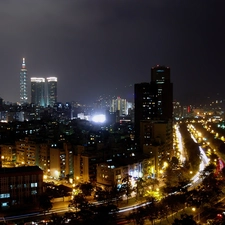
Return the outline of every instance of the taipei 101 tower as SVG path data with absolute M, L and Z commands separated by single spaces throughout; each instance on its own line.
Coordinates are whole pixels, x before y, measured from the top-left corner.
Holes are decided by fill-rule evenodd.
M 26 103 L 28 102 L 27 87 L 27 71 L 25 62 L 25 58 L 23 58 L 22 65 L 22 67 L 20 71 L 20 103 L 21 105 Z

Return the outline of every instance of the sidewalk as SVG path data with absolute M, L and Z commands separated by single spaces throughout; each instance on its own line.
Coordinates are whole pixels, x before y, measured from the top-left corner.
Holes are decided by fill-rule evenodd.
M 52 203 L 52 209 L 51 210 L 62 208 L 68 208 L 68 206 L 70 203 L 70 201 L 63 201 L 59 202 L 56 202 Z

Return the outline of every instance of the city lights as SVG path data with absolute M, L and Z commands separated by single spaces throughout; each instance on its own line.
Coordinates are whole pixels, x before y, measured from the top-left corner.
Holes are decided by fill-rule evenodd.
M 101 114 L 97 115 L 95 115 L 92 117 L 92 121 L 96 123 L 103 123 L 107 120 L 106 119 L 105 115 Z

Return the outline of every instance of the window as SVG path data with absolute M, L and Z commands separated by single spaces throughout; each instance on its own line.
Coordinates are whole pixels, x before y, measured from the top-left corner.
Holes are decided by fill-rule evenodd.
M 37 191 L 36 190 L 32 190 L 31 193 L 31 195 L 36 195 L 37 193 Z
M 116 175 L 117 175 L 121 174 L 121 170 L 116 170 Z
M 37 183 L 31 183 L 31 189 L 33 187 L 37 187 Z
M 5 194 L 0 194 L 0 199 L 3 198 L 10 198 L 10 194 L 8 193 L 3 193 Z

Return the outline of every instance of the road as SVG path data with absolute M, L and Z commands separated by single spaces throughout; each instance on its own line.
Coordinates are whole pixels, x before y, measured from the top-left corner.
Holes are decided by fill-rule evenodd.
M 40 212 L 15 216 L 0 218 L 0 221 L 12 221 L 27 218 L 33 219 L 37 219 L 38 217 L 42 217 L 48 215 L 52 215 L 53 213 L 62 214 L 66 212 L 68 212 L 68 206 L 69 202 L 59 202 L 53 204 L 53 209 L 46 213 L 38 213 Z M 208 165 L 209 160 L 204 151 L 201 147 L 199 147 L 201 154 L 201 158 L 202 160 L 199 168 L 199 172 L 192 178 L 192 184 L 191 182 L 192 187 L 199 184 L 201 181 L 200 176 L 200 172 L 204 169 L 206 165 Z M 143 203 L 143 204 L 129 206 L 120 208 L 119 213 L 119 217 L 118 224 L 130 224 L 125 219 L 128 214 L 136 209 L 145 205 L 147 203 Z M 186 155 L 182 147 L 182 139 L 177 129 L 177 135 L 179 140 L 179 144 L 182 158 L 184 161 L 186 157 Z M 192 134 L 193 141 L 197 142 L 193 136 Z M 144 223 L 147 224 L 149 223 Z

